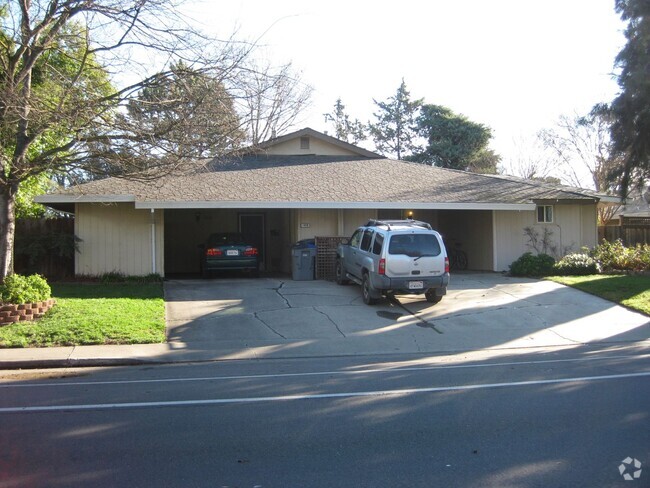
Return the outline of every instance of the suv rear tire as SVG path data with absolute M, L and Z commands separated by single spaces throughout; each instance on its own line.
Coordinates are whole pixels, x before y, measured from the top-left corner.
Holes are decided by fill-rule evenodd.
M 425 292 L 425 294 L 426 300 L 430 303 L 436 304 L 440 302 L 444 296 L 440 295 L 440 296 L 436 295 L 436 290 L 434 289 L 430 289 Z
M 367 272 L 363 274 L 362 285 L 362 296 L 363 300 L 366 305 L 373 305 L 377 303 L 378 299 L 373 297 L 373 290 L 368 273 Z

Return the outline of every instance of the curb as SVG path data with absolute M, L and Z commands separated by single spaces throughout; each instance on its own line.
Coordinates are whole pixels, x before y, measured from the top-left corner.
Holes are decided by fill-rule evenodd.
M 177 362 L 175 361 L 167 361 L 143 359 L 125 358 L 87 358 L 85 359 L 43 359 L 27 360 L 5 361 L 0 361 L 0 370 L 27 369 L 73 368 L 76 367 L 95 367 L 118 366 L 132 366 L 152 364 L 167 364 Z

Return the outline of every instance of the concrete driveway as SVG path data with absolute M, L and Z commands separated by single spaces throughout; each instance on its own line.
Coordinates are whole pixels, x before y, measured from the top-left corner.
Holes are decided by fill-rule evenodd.
M 200 352 L 210 351 L 218 358 L 297 357 L 389 353 L 425 353 L 529 347 L 576 346 L 591 343 L 637 342 L 650 338 L 650 319 L 604 300 L 551 282 L 507 277 L 494 273 L 454 273 L 447 297 L 435 306 L 416 296 L 405 296 L 373 306 L 364 305 L 358 285 L 340 286 L 332 282 L 318 281 L 301 282 L 268 278 L 254 279 L 172 280 L 165 283 L 168 337 L 170 348 Z

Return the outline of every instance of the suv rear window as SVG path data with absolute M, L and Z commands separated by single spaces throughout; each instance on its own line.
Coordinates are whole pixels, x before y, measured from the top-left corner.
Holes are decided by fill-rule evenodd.
M 394 255 L 407 255 L 411 257 L 416 257 L 425 255 L 430 256 L 438 256 L 441 252 L 440 244 L 434 234 L 402 234 L 400 235 L 393 235 L 390 240 L 388 253 Z
M 381 233 L 376 233 L 375 239 L 373 244 L 373 248 L 372 250 L 373 254 L 379 255 L 381 254 L 382 246 L 384 241 L 384 237 Z

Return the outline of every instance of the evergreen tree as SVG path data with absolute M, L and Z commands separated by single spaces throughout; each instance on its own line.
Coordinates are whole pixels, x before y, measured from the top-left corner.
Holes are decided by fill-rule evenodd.
M 616 58 L 616 64 L 620 69 L 618 80 L 621 91 L 608 108 L 613 119 L 611 131 L 614 150 L 623 155 L 623 163 L 611 176 L 619 180 L 621 194 L 625 196 L 630 186 L 642 183 L 650 177 L 650 2 L 646 0 L 616 0 L 615 9 L 628 24 L 625 33 L 627 42 Z
M 417 127 L 416 118 L 423 101 L 422 99 L 412 101 L 403 79 L 396 94 L 383 102 L 373 101 L 379 109 L 374 115 L 376 123 L 369 123 L 369 130 L 378 151 L 386 154 L 393 155 L 400 159 L 417 150 Z
M 361 141 L 366 139 L 366 126 L 357 119 L 351 120 L 349 115 L 345 112 L 345 107 L 340 97 L 335 101 L 333 112 L 324 114 L 325 122 L 331 122 L 334 126 L 334 137 L 352 144 L 356 144 Z
M 471 121 L 467 117 L 456 113 L 444 106 L 427 104 L 422 106 L 418 123 L 419 135 L 426 139 L 427 145 L 423 150 L 414 154 L 410 159 L 419 162 L 431 164 L 439 167 L 485 173 L 495 174 L 500 157 L 487 147 L 492 136 L 491 129 L 485 125 Z

